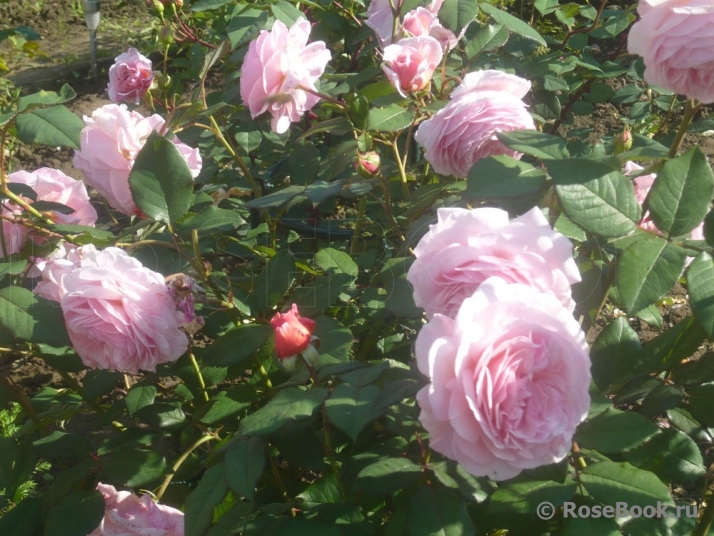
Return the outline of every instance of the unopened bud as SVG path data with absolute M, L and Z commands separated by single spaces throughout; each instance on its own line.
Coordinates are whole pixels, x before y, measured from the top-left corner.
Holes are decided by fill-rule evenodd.
M 375 152 L 367 152 L 369 153 L 358 154 L 358 158 L 355 163 L 355 167 L 360 175 L 366 178 L 370 178 L 378 174 L 380 169 L 380 163 L 381 163 L 379 155 Z
M 165 46 L 171 44 L 174 40 L 173 32 L 170 26 L 164 25 L 158 32 L 158 39 L 161 44 Z
M 630 149 L 633 143 L 633 139 L 629 129 L 626 125 L 623 130 L 614 140 L 614 151 L 616 155 L 624 152 Z

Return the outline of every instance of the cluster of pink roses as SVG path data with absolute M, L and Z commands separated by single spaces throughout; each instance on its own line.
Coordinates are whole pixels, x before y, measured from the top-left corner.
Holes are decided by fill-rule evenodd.
M 552 230 L 538 207 L 510 222 L 505 211 L 491 207 L 472 210 L 454 208 L 438 210 L 438 221 L 414 248 L 416 259 L 408 273 L 416 304 L 426 310 L 428 320 L 415 341 L 418 367 L 432 382 L 417 394 L 421 422 L 429 433 L 431 448 L 458 462 L 471 474 L 505 481 L 523 470 L 557 462 L 567 455 L 575 429 L 589 410 L 590 360 L 584 334 L 572 314 L 574 306 L 569 286 L 581 279 L 572 256 L 572 245 L 566 237 Z

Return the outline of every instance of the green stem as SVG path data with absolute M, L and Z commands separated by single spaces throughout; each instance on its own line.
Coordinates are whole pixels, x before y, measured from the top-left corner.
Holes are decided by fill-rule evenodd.
M 331 441 L 329 421 L 324 406 L 323 405 L 322 409 L 324 436 L 324 448 L 332 470 L 335 476 L 339 493 L 344 500 L 347 496 L 340 477 L 339 471 Z
M 220 143 L 223 145 L 240 168 L 248 181 L 255 196 L 257 198 L 262 196 L 262 190 L 256 182 L 244 160 L 223 135 L 214 117 L 213 116 L 209 116 L 212 131 Z
M 201 389 L 204 397 L 205 401 L 209 401 L 210 398 L 206 388 L 205 382 L 201 373 L 200 368 L 192 351 L 190 347 L 189 349 L 188 355 L 195 372 Z
M 714 497 L 710 497 L 703 512 L 691 534 L 693 536 L 706 536 L 709 532 L 710 527 L 714 519 Z
M 203 444 L 211 440 L 218 440 L 218 437 L 211 435 L 204 435 L 192 444 L 188 448 L 177 460 L 172 467 L 172 472 L 165 477 L 160 487 L 156 493 L 156 498 L 158 502 L 165 492 L 175 474 L 183 463 L 193 451 Z
M 696 112 L 699 107 L 694 105 L 694 100 L 690 99 L 686 103 L 682 121 L 670 148 L 668 154 L 669 158 L 674 158 L 676 155 L 679 148 Z
M 350 248 L 350 252 L 353 257 L 358 253 L 357 249 L 361 236 L 361 232 L 363 227 L 364 217 L 366 205 L 366 196 L 362 196 L 359 202 L 357 220 L 355 225 L 354 232 Z
M 269 377 L 267 372 L 257 356 L 254 356 L 255 363 L 256 365 L 256 369 L 261 377 L 265 383 L 268 389 L 272 389 L 273 387 L 272 383 Z
M 392 149 L 399 171 L 402 188 L 405 200 L 409 194 L 408 184 L 405 167 L 402 161 L 401 155 L 400 155 L 397 143 L 397 138 L 395 138 L 391 144 Z
M 319 92 L 308 87 L 299 84 L 296 88 L 316 96 L 339 107 L 344 110 L 347 108 L 346 103 L 330 96 L 326 94 Z

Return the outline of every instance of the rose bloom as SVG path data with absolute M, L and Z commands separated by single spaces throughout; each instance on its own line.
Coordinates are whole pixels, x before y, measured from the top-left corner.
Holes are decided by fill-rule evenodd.
M 136 374 L 140 370 L 154 371 L 158 364 L 174 361 L 184 354 L 188 345 L 187 335 L 181 330 L 185 317 L 177 308 L 162 275 L 148 269 L 121 249 L 112 247 L 99 251 L 92 244 L 77 248 L 68 245 L 58 250 L 55 255 L 38 263 L 43 280 L 35 289 L 36 294 L 60 303 L 69 337 L 76 351 L 86 366 Z
M 449 43 L 453 37 L 453 45 L 448 48 L 455 46 L 457 39 L 452 32 L 441 27 L 436 18 L 444 0 L 434 0 L 425 8 L 419 8 L 404 16 L 404 25 L 409 24 L 411 29 L 406 29 L 412 36 L 425 35 L 430 35 L 440 41 L 444 39 Z M 366 25 L 374 31 L 382 47 L 392 44 L 392 34 L 394 30 L 395 15 L 391 7 L 390 0 L 371 0 L 368 6 Z M 435 23 L 439 28 L 434 27 L 434 33 L 431 32 L 431 23 L 429 23 L 429 31 L 425 34 L 420 31 L 416 34 L 416 24 L 425 24 L 425 22 L 418 22 L 410 19 L 407 24 L 407 17 L 414 17 L 419 9 L 423 9 L 433 14 Z M 398 13 L 402 6 L 403 0 L 392 0 Z M 398 28 L 397 33 L 403 32 L 405 28 Z M 466 27 L 460 37 L 465 33 Z M 422 21 L 425 16 L 421 15 Z
M 312 333 L 316 325 L 315 321 L 309 318 L 301 317 L 296 304 L 292 304 L 291 310 L 286 313 L 276 313 L 271 320 L 271 326 L 273 327 L 275 338 L 275 347 L 279 358 L 283 359 L 298 354 L 307 348 L 311 341 Z
M 311 29 L 310 23 L 305 18 L 299 18 L 289 30 L 280 20 L 275 22 L 270 32 L 263 30 L 257 39 L 251 42 L 241 70 L 240 85 L 241 97 L 254 118 L 267 111 L 272 115 L 271 128 L 277 133 L 287 132 L 291 122 L 296 122 L 319 101 L 319 97 L 300 88 L 305 88 L 316 91 L 315 84 L 323 73 L 331 55 L 321 40 L 307 45 Z
M 414 301 L 431 318 L 438 313 L 455 317 L 465 299 L 471 296 L 484 281 L 493 276 L 497 276 L 510 283 L 520 283 L 551 294 L 569 311 L 573 312 L 575 304 L 571 296 L 571 284 L 580 281 L 580 274 L 574 261 L 572 244 L 567 237 L 553 230 L 538 207 L 509 222 L 507 211 L 495 208 L 481 208 L 470 210 L 459 208 L 438 208 L 438 220 L 422 238 L 414 250 L 416 259 L 408 271 L 407 278 L 414 288 Z
M 382 68 L 392 84 L 402 96 L 406 97 L 406 93 L 421 91 L 428 85 L 435 70 L 442 58 L 441 44 L 434 38 L 427 36 L 403 38 L 395 44 L 387 46 L 384 50 L 383 58 L 384 62 Z
M 487 70 L 467 74 L 464 78 L 462 84 L 453 91 L 450 102 L 429 119 L 421 123 L 414 137 L 425 150 L 425 157 L 437 173 L 465 178 L 475 162 L 487 156 L 503 154 L 520 158 L 520 153 L 509 148 L 498 140 L 496 133 L 524 129 L 534 129 L 535 125 L 522 100 L 530 88 L 530 82 L 519 77 L 494 70 Z
M 80 150 L 75 151 L 73 165 L 84 173 L 86 183 L 107 199 L 110 206 L 127 215 L 139 215 L 140 213 L 133 200 L 129 185 L 129 176 L 137 156 L 151 132 L 160 130 L 166 121 L 158 115 L 144 117 L 136 111 L 129 111 L 125 105 L 109 104 L 94 110 L 91 117 L 84 116 L 85 127 L 81 130 L 80 141 Z M 180 142 L 176 137 L 173 141 L 190 167 L 192 178 L 197 177 L 201 170 L 202 162 L 199 151 Z
M 115 62 L 109 69 L 109 82 L 107 89 L 110 100 L 117 102 L 122 101 L 128 101 L 137 104 L 151 86 L 154 76 L 152 70 L 152 62 L 146 57 L 141 54 L 134 48 L 130 48 L 127 52 L 123 53 L 116 57 Z
M 568 454 L 576 427 L 587 415 L 589 408 L 590 362 L 587 343 L 579 324 L 554 296 L 527 285 L 508 283 L 497 276 L 485 281 L 474 295 L 464 300 L 454 319 L 438 314 L 422 328 L 417 338 L 415 350 L 418 368 L 432 382 L 419 391 L 416 398 L 421 410 L 419 420 L 428 432 L 430 448 L 456 461 L 469 473 L 499 481 L 513 478 L 523 470 L 558 462 Z
M 644 77 L 647 82 L 673 91 L 706 104 L 714 102 L 714 2 L 710 0 L 640 0 L 637 10 L 641 19 L 631 27 L 628 38 L 628 49 L 630 53 L 642 56 L 645 66 Z
M 152 500 L 149 494 L 145 494 L 140 498 L 128 491 L 117 491 L 113 486 L 99 483 L 96 489 L 101 492 L 105 500 L 105 514 L 99 526 L 87 536 L 184 536 L 184 513 L 174 508 L 156 503 Z
M 418 8 L 406 14 L 404 17 L 402 25 L 402 32 L 414 37 L 425 36 L 430 36 L 436 39 L 441 44 L 443 52 L 445 52 L 456 47 L 458 41 L 456 36 L 452 32 L 441 25 L 436 14 L 428 9 L 419 6 Z
M 72 214 L 63 214 L 57 211 L 48 211 L 49 217 L 57 223 L 62 224 L 94 226 L 97 219 L 97 213 L 91 203 L 84 183 L 68 176 L 59 170 L 50 168 L 40 168 L 32 172 L 20 171 L 9 174 L 7 178 L 8 183 L 24 184 L 32 188 L 37 195 L 37 201 L 44 201 L 60 203 L 74 210 Z M 16 224 L 3 220 L 3 230 L 5 234 L 5 241 L 8 254 L 19 252 L 28 236 L 39 239 L 39 235 L 20 224 Z M 3 214 L 10 217 L 22 214 L 22 209 L 18 206 L 9 202 L 4 205 Z M 24 198 L 29 203 L 34 202 L 28 198 Z M 0 258 L 3 252 L 0 248 Z

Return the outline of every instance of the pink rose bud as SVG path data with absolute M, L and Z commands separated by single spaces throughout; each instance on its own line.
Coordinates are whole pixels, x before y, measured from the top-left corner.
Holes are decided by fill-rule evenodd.
M 710 0 L 640 0 L 637 10 L 641 18 L 631 27 L 628 37 L 628 49 L 630 53 L 642 56 L 645 65 L 644 78 L 648 83 L 662 87 L 707 104 L 714 102 L 714 47 L 711 43 L 714 39 L 714 3 Z
M 589 349 L 579 324 L 557 298 L 526 284 L 508 283 L 499 277 L 492 277 L 483 282 L 475 293 L 462 302 L 454 319 L 437 313 L 421 330 L 416 340 L 415 351 L 418 368 L 431 382 L 415 396 L 421 411 L 419 419 L 429 434 L 429 444 L 432 449 L 458 462 L 463 469 L 475 476 L 486 476 L 497 481 L 513 478 L 524 470 L 558 462 L 568 455 L 576 427 L 586 418 L 590 405 L 589 387 L 591 379 Z
M 366 178 L 370 178 L 378 174 L 380 169 L 380 156 L 375 152 L 369 152 L 367 153 L 359 154 L 355 167 L 360 175 Z
M 73 165 L 83 172 L 87 184 L 97 190 L 99 194 L 106 198 L 110 206 L 126 215 L 138 215 L 139 211 L 133 200 L 129 185 L 129 178 L 135 159 L 151 132 L 160 130 L 164 124 L 164 119 L 156 114 L 146 118 L 135 111 L 128 111 L 126 105 L 109 104 L 92 111 L 92 118 L 84 116 L 85 126 L 80 135 L 80 150 L 76 151 L 73 160 Z M 173 141 L 190 167 L 192 178 L 197 177 L 201 170 L 202 162 L 199 151 L 180 142 L 176 137 Z
M 619 154 L 624 152 L 628 150 L 632 147 L 633 139 L 629 129 L 626 125 L 623 130 L 614 140 L 614 150 L 615 154 Z
M 188 338 L 181 328 L 184 323 L 183 311 L 179 312 L 162 275 L 148 269 L 121 249 L 113 247 L 98 251 L 92 244 L 80 247 L 66 246 L 38 264 L 42 271 L 42 282 L 33 290 L 39 295 L 59 302 L 72 345 L 84 364 L 89 367 L 137 374 L 139 370 L 154 371 L 159 364 L 175 361 L 187 351 Z
M 406 97 L 407 93 L 417 92 L 423 89 L 429 84 L 434 71 L 442 59 L 442 51 L 441 44 L 434 38 L 427 36 L 404 38 L 395 44 L 387 46 L 384 50 L 383 58 L 384 62 L 382 68 L 392 84 L 402 96 Z
M 497 276 L 510 283 L 527 284 L 540 292 L 551 293 L 568 311 L 574 311 L 575 304 L 571 296 L 571 284 L 580 281 L 580 273 L 574 261 L 572 244 L 568 238 L 552 229 L 540 209 L 536 207 L 510 222 L 506 211 L 495 208 L 481 208 L 470 210 L 459 208 L 438 208 L 438 220 L 421 239 L 414 250 L 416 259 L 408 271 L 407 278 L 414 288 L 414 300 L 417 306 L 425 309 L 428 319 L 437 314 L 455 317 L 463 301 L 474 293 L 482 282 L 492 276 Z
M 430 36 L 438 40 L 442 46 L 443 53 L 455 47 L 458 41 L 456 37 L 452 32 L 441 25 L 435 13 L 423 7 L 419 7 L 404 16 L 402 27 L 402 32 L 415 37 L 424 36 Z
M 156 503 L 152 499 L 149 494 L 145 494 L 140 498 L 128 491 L 117 491 L 113 486 L 99 483 L 96 488 L 104 495 L 105 505 L 105 514 L 99 526 L 87 536 L 146 536 L 150 535 L 161 536 L 184 536 L 184 513 L 174 508 Z
M 316 325 L 315 321 L 309 318 L 300 317 L 297 305 L 293 303 L 291 310 L 286 313 L 277 313 L 271 320 L 271 324 L 274 330 L 276 351 L 279 359 L 284 359 L 298 354 L 302 352 L 310 345 L 312 334 Z
M 109 82 L 107 89 L 110 100 L 117 102 L 122 101 L 132 102 L 137 105 L 151 86 L 153 79 L 152 62 L 132 47 L 128 51 L 118 56 L 109 70 Z
M 242 100 L 254 118 L 267 111 L 272 115 L 271 128 L 277 133 L 283 133 L 287 131 L 291 123 L 299 121 L 304 113 L 312 108 L 321 98 L 303 89 L 316 90 L 315 84 L 323 73 L 331 55 L 321 40 L 307 45 L 311 29 L 310 23 L 305 18 L 299 18 L 289 30 L 280 20 L 275 22 L 270 32 L 263 30 L 257 39 L 251 42 L 241 70 L 240 89 Z
M 535 125 L 522 99 L 530 89 L 530 82 L 519 77 L 494 70 L 486 70 L 466 74 L 461 85 L 452 92 L 450 102 L 429 119 L 421 123 L 414 138 L 425 150 L 425 157 L 439 174 L 466 177 L 475 162 L 487 156 L 503 154 L 519 158 L 521 154 L 507 147 L 498 140 L 496 133 L 524 129 L 534 129 Z

